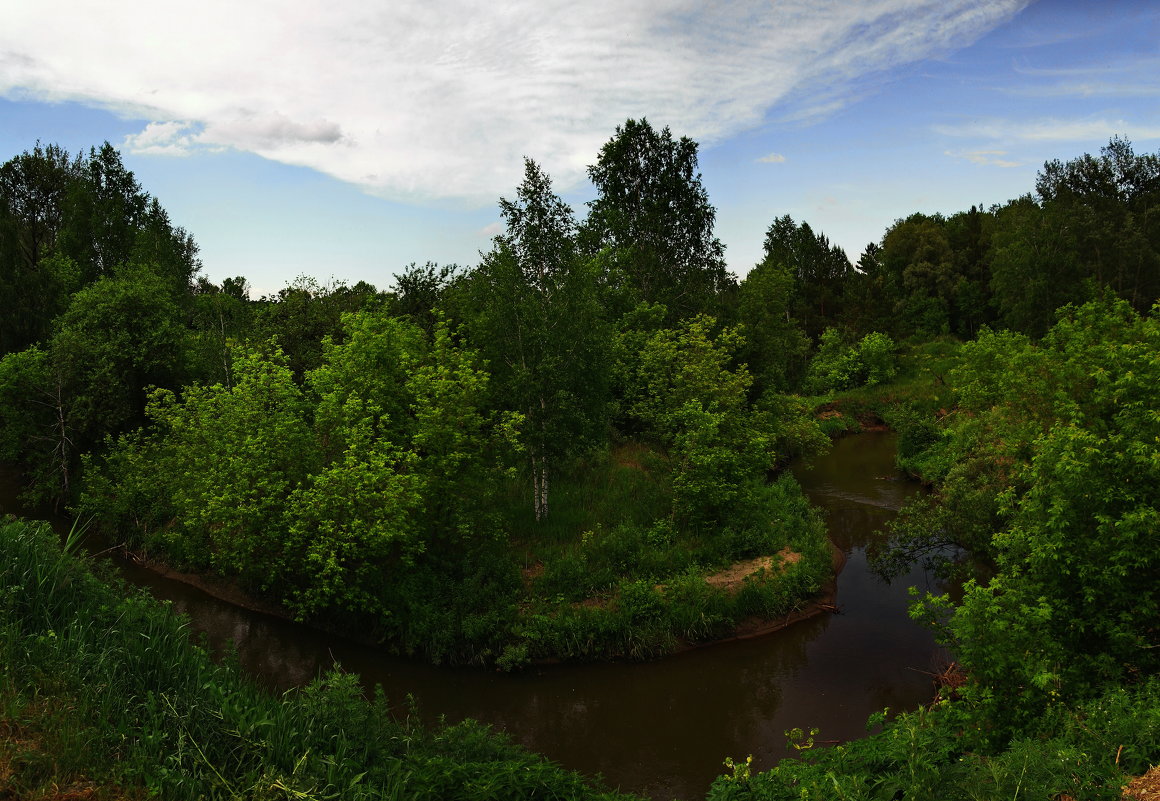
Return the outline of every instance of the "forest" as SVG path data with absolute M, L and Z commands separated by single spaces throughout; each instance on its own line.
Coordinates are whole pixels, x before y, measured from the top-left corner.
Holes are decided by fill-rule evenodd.
M 1026 195 L 991 207 L 899 219 L 854 260 L 805 221 L 771 220 L 761 261 L 740 280 L 727 270 L 693 140 L 628 119 L 600 150 L 588 172 L 597 194 L 581 220 L 530 158 L 521 184 L 498 203 L 505 228 L 475 266 L 410 264 L 387 289 L 300 277 L 275 295 L 253 298 L 242 275 L 216 284 L 202 275 L 196 242 L 137 181 L 110 144 L 77 154 L 39 143 L 0 167 L 0 461 L 20 469 L 29 501 L 57 505 L 137 558 L 224 580 L 304 621 L 427 660 L 513 670 L 541 661 L 654 658 L 805 607 L 833 573 L 824 522 L 785 467 L 860 425 L 884 424 L 899 433 L 898 464 L 930 488 L 906 505 L 873 561 L 884 576 L 921 561 L 964 582 L 962 596 L 915 595 L 911 616 L 933 627 L 956 661 L 931 705 L 872 719 L 875 735 L 834 748 L 816 747 L 809 731 L 792 735 L 800 757 L 760 774 L 738 757 L 709 791 L 709 798 L 1119 798 L 1123 782 L 1160 761 L 1160 154 L 1138 154 L 1120 137 L 1095 154 L 1046 163 Z M 2 540 L 13 559 L 0 576 L 0 734 L 53 728 L 71 704 L 78 733 L 111 725 L 88 751 L 60 741 L 80 772 L 173 797 L 592 797 L 605 791 L 471 727 L 428 732 L 407 722 L 387 724 L 341 673 L 276 704 L 189 645 L 165 615 L 115 591 L 33 525 L 6 521 Z M 135 625 L 168 642 L 164 669 L 131 644 Z M 747 559 L 762 565 L 732 587 L 711 579 Z M 140 705 L 111 718 L 101 682 Z M 44 789 L 59 776 L 41 765 L 26 786 Z M 0 798 L 13 760 L 0 750 Z M 273 741 L 298 726 L 304 739 Z

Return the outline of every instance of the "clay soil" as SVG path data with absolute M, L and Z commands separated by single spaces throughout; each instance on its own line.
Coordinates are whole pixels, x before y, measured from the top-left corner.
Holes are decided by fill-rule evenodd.
M 1160 801 L 1160 766 L 1153 766 L 1148 772 L 1141 776 L 1132 779 L 1125 788 L 1123 794 L 1124 801 Z

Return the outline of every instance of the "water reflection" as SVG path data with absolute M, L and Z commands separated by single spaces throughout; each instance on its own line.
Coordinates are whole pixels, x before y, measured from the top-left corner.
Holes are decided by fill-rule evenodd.
M 930 697 L 929 671 L 938 655 L 929 633 L 910 622 L 906 614 L 908 585 L 942 591 L 921 569 L 887 584 L 866 569 L 865 549 L 875 532 L 916 488 L 899 479 L 893 468 L 893 438 L 886 434 L 865 434 L 838 441 L 831 453 L 795 471 L 813 501 L 826 509 L 831 537 L 849 558 L 838 585 L 839 614 L 813 618 L 765 638 L 721 644 L 651 663 L 555 666 L 513 675 L 423 665 L 216 600 L 200 591 L 127 565 L 125 576 L 187 615 L 216 651 L 234 642 L 243 669 L 269 687 L 280 690 L 306 683 L 337 661 L 371 685 L 382 684 L 389 699 L 403 709 L 408 695 L 414 695 L 426 720 L 477 718 L 509 733 L 517 741 L 575 770 L 603 774 L 611 785 L 661 799 L 702 797 L 727 756 L 755 755 L 755 768 L 766 769 L 788 753 L 783 731 L 796 726 L 821 728 L 820 740 L 844 740 L 863 736 L 867 716 L 883 708 L 912 708 Z M 0 509 L 12 507 L 12 485 L 0 476 Z

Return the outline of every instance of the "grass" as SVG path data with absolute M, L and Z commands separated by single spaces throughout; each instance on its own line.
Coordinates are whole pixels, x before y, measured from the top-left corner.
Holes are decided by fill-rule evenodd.
M 865 386 L 805 399 L 815 410 L 820 425 L 829 436 L 834 437 L 861 431 L 868 425 L 880 425 L 896 406 L 913 407 L 933 415 L 953 404 L 952 394 L 944 379 L 957 362 L 962 342 L 946 335 L 931 341 L 903 344 L 898 355 L 898 372 L 890 382 Z
M 528 548 L 527 559 L 532 561 L 551 554 L 553 548 L 569 545 L 577 539 L 580 532 L 611 528 L 622 523 L 645 526 L 667 515 L 672 492 L 667 485 L 667 457 L 642 443 L 629 442 L 571 461 L 553 476 L 549 494 L 550 505 L 548 517 L 542 521 L 535 521 L 530 496 L 531 481 L 522 476 L 511 482 L 501 511 L 511 532 L 534 532 L 534 536 L 517 537 L 518 544 Z
M 888 383 L 874 386 L 858 388 L 842 393 L 842 397 L 854 402 L 860 401 L 871 406 L 902 403 L 914 404 L 933 409 L 951 402 L 950 390 L 945 381 L 947 374 L 957 363 L 961 342 L 952 337 L 945 336 L 931 341 L 905 345 L 899 355 L 899 370 L 895 378 Z
M 524 572 L 524 591 L 513 639 L 497 660 L 501 667 L 513 668 L 535 659 L 653 658 L 671 652 L 682 645 L 727 635 L 741 621 L 754 616 L 776 617 L 788 613 L 814 595 L 832 568 L 823 524 L 790 477 L 754 490 L 759 493 L 757 519 L 739 520 L 709 532 L 681 530 L 670 519 L 671 499 L 666 455 L 633 441 L 570 464 L 554 482 L 549 519 L 539 522 L 533 520 L 525 482 L 512 482 L 504 511 L 509 531 L 518 532 L 513 548 Z M 737 560 L 775 553 L 788 546 L 808 557 L 780 572 L 754 577 L 739 591 L 708 585 L 705 576 Z
M 959 702 L 945 701 L 897 716 L 874 735 L 833 748 L 805 748 L 798 759 L 785 759 L 775 768 L 761 774 L 719 777 L 708 794 L 709 801 L 826 801 L 834 799 L 897 799 L 901 801 L 972 801 L 1056 799 L 1119 801 L 1129 777 L 1143 775 L 1160 760 L 1160 677 L 1152 676 L 1130 688 L 1108 687 L 1102 695 L 1072 707 L 1050 707 L 1038 721 L 996 753 L 986 754 L 965 750 L 964 728 L 971 725 Z M 885 714 L 870 718 L 876 726 L 884 723 Z
M 189 639 L 186 623 L 145 595 L 125 593 L 93 574 L 94 566 L 62 551 L 48 528 L 8 519 L 0 527 L 0 798 L 68 798 L 269 799 L 606 799 L 623 798 L 518 747 L 475 722 L 425 730 L 414 715 L 392 709 L 380 694 L 368 701 L 354 676 L 335 671 L 298 692 L 269 696 L 244 679 L 234 666 L 216 664 Z

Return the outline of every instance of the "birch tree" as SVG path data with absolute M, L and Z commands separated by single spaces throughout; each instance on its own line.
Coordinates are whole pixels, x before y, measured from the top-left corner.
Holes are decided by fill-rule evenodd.
M 578 256 L 576 244 L 577 225 L 571 208 L 552 191 L 550 179 L 533 160 L 525 160 L 525 177 L 513 200 L 499 200 L 507 232 L 495 238 L 493 248 L 468 280 L 470 328 L 475 343 L 489 362 L 497 403 L 525 416 L 523 438 L 528 454 L 535 519 L 543 520 L 549 512 L 549 488 L 559 460 L 583 447 L 605 432 L 608 412 L 608 338 L 597 299 L 595 270 Z

